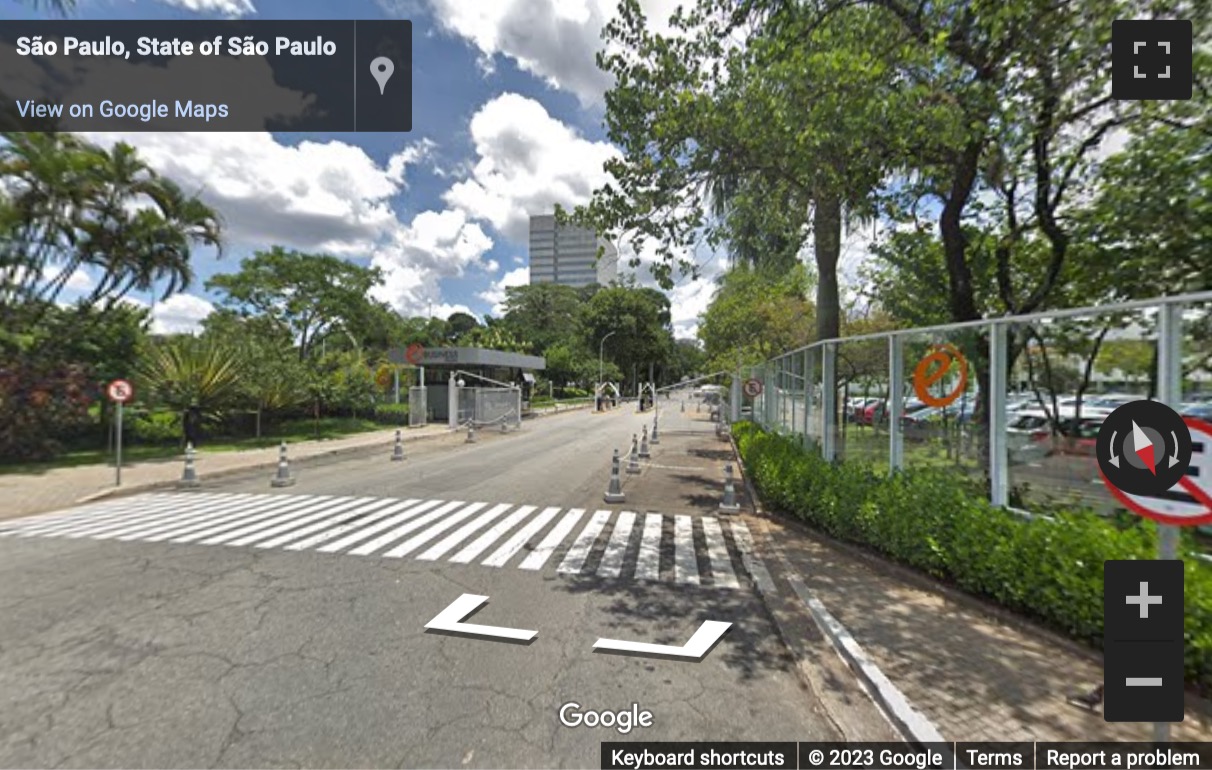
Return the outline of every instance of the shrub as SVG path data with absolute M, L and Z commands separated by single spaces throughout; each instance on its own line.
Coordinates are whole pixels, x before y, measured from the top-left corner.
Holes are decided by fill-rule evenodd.
M 1152 559 L 1156 552 L 1156 527 L 1122 526 L 1089 511 L 1063 510 L 1029 518 L 988 503 L 982 484 L 938 468 L 900 470 L 889 476 L 862 462 L 830 463 L 802 449 L 796 438 L 768 434 L 752 423 L 740 423 L 733 428 L 739 451 L 755 487 L 767 503 L 835 537 L 867 546 L 886 556 L 1035 619 L 1075 639 L 1101 647 L 1103 628 L 1103 561 L 1110 559 Z M 1212 689 L 1212 567 L 1196 557 L 1191 537 L 1183 538 L 1185 565 L 1186 677 L 1205 691 Z
M 129 423 L 129 438 L 145 443 L 170 443 L 182 440 L 182 430 L 180 414 L 172 412 L 151 412 L 138 415 Z
M 410 413 L 408 403 L 402 403 L 398 404 L 392 403 L 385 404 L 375 404 L 374 419 L 377 422 L 396 425 L 401 425 L 408 422 Z

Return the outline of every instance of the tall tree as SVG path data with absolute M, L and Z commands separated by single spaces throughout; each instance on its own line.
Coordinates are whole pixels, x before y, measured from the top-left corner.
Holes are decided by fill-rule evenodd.
M 206 288 L 222 292 L 224 304 L 248 314 L 263 314 L 291 332 L 297 343 L 301 361 L 311 355 L 316 345 L 336 331 L 350 336 L 350 324 L 370 313 L 369 291 L 382 279 L 378 268 L 365 268 L 330 255 L 308 254 L 276 246 L 268 251 L 260 251 L 243 262 L 238 273 L 216 275 L 206 283 Z
M 696 242 L 736 240 L 732 251 L 758 259 L 786 260 L 811 232 L 817 271 L 818 336 L 836 337 L 841 323 L 837 271 L 845 214 L 868 215 L 886 170 L 898 164 L 906 134 L 887 127 L 917 105 L 913 91 L 898 88 L 885 63 L 886 54 L 872 54 L 868 44 L 897 47 L 880 15 L 862 7 L 832 14 L 822 21 L 809 4 L 754 1 L 739 6 L 729 0 L 699 0 L 690 12 L 673 17 L 674 34 L 652 33 L 637 0 L 622 0 L 618 18 L 605 28 L 609 51 L 599 56 L 599 66 L 613 74 L 617 84 L 607 95 L 607 122 L 611 139 L 623 148 L 623 157 L 606 163 L 613 181 L 597 191 L 589 205 L 576 210 L 575 218 L 600 230 L 632 234 L 639 252 L 651 244 L 661 258 L 653 272 L 667 288 L 675 271 L 697 272 L 688 255 Z

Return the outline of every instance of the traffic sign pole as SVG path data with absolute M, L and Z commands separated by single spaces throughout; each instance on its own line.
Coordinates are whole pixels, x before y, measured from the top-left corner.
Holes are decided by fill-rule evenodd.
M 122 452 L 123 420 L 123 401 L 117 401 L 116 408 L 116 426 L 115 449 L 116 453 L 115 474 L 115 487 L 121 486 Z
M 1158 344 L 1158 401 L 1173 408 L 1180 408 L 1182 383 L 1181 376 L 1181 357 L 1182 321 L 1177 304 L 1169 303 L 1162 306 L 1159 313 Z M 1180 558 L 1178 551 L 1179 527 L 1158 523 L 1158 560 L 1172 560 Z M 1155 722 L 1153 729 L 1154 742 L 1167 744 L 1170 740 L 1170 724 L 1166 722 Z

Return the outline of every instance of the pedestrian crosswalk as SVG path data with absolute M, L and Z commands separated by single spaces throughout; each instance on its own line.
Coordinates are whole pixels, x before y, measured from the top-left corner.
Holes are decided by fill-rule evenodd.
M 741 519 L 533 505 L 460 501 L 306 495 L 212 493 L 202 494 L 153 493 L 93 504 L 53 514 L 0 523 L 0 538 L 59 538 L 211 545 L 395 559 L 405 558 L 535 572 L 551 567 L 558 575 L 668 582 L 736 590 L 756 557 L 748 528 Z

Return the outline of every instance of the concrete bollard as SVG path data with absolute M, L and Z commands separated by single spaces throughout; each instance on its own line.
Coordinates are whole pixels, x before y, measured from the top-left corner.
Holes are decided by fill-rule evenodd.
M 740 512 L 740 507 L 737 501 L 734 486 L 732 472 L 732 464 L 730 463 L 725 465 L 725 483 L 723 500 L 719 507 L 719 512 L 724 513 L 736 514 Z
M 504 434 L 508 432 L 508 426 L 506 420 L 502 420 L 500 424 L 500 433 Z
M 685 402 L 683 399 L 681 402 L 680 410 L 681 414 L 685 412 Z
M 398 428 L 395 434 L 395 438 L 391 460 L 397 462 L 406 460 L 402 441 L 402 432 Z
M 475 432 L 474 423 L 469 420 L 468 425 L 467 436 L 465 442 L 469 444 L 474 443 L 477 441 Z
M 643 426 L 642 438 L 639 447 L 639 451 L 638 455 L 640 458 L 647 459 L 651 457 L 649 446 L 649 438 L 647 428 L 647 426 Z
M 653 428 L 651 436 L 651 445 L 659 445 L 659 437 L 658 433 L 659 425 L 659 416 L 654 415 Z
M 195 466 L 195 452 L 192 442 L 188 442 L 185 451 L 183 475 L 179 483 L 179 487 L 190 488 L 195 488 L 199 486 L 200 482 L 197 476 Z
M 625 501 L 625 497 L 621 487 L 619 450 L 617 448 L 613 451 L 611 475 L 607 491 L 604 497 L 605 502 L 612 503 L 620 503 Z
M 633 438 L 628 464 L 626 471 L 629 474 L 638 474 L 642 471 L 638 461 L 639 457 L 637 446 L 638 446 L 635 434 L 633 434 Z
M 290 473 L 286 442 L 284 441 L 280 444 L 279 455 L 279 459 L 276 474 L 271 481 L 271 487 L 285 487 L 294 485 L 296 480 Z

